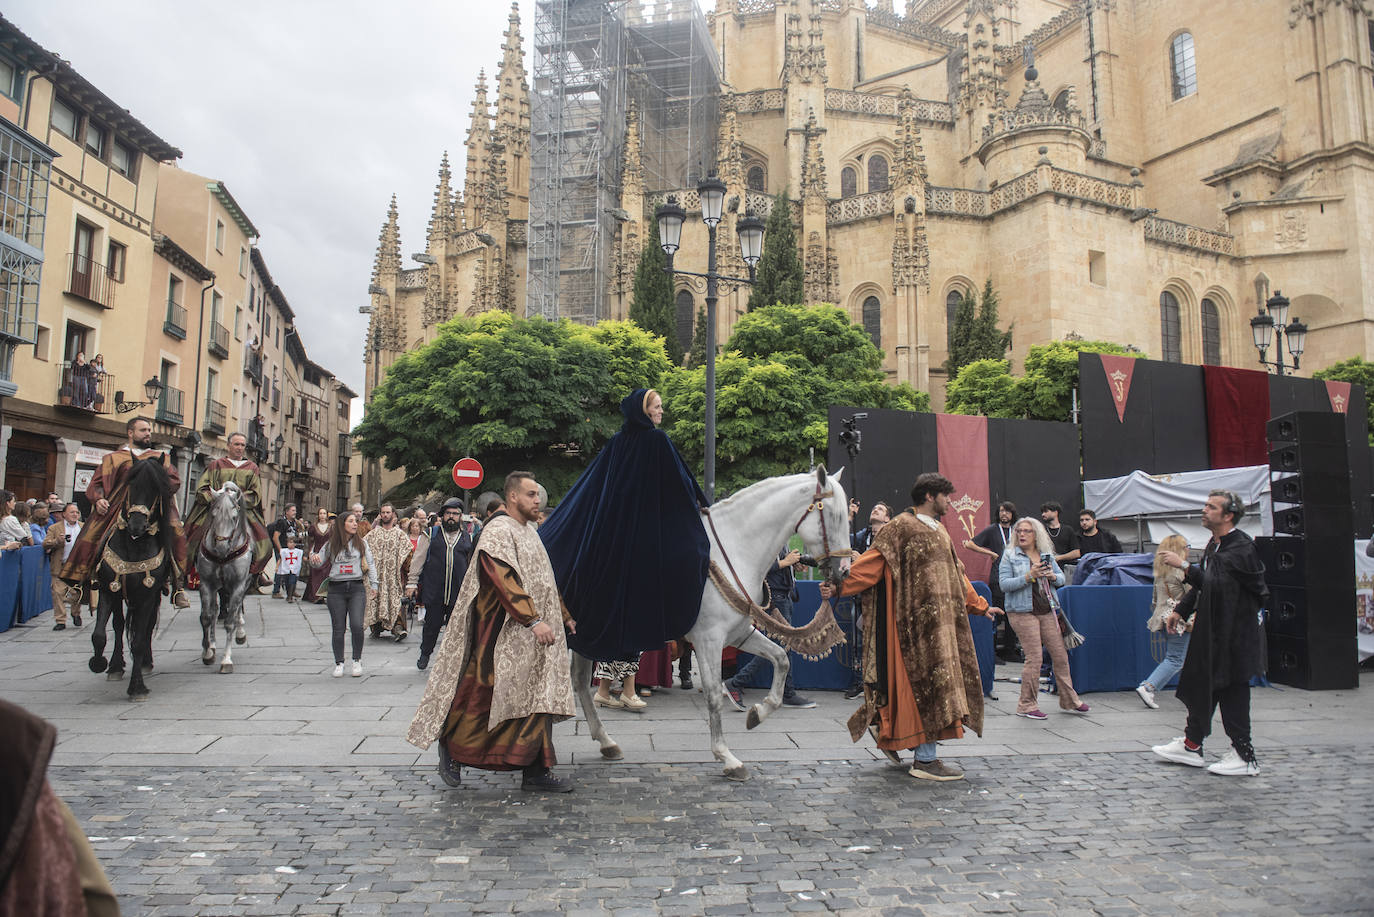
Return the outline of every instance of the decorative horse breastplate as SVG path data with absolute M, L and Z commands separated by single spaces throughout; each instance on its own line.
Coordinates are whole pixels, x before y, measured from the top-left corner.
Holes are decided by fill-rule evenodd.
M 107 545 L 102 552 L 102 562 L 116 575 L 109 588 L 112 593 L 121 591 L 123 578 L 132 574 L 143 573 L 142 584 L 149 589 L 157 582 L 152 573 L 164 563 L 165 551 L 161 547 L 153 557 L 140 561 L 127 561 L 120 558 Z

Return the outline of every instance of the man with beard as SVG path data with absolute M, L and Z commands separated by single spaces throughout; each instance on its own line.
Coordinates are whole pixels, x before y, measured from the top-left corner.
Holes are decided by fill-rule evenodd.
M 181 587 L 182 574 L 186 567 L 187 547 L 175 498 L 180 486 L 180 478 L 169 452 L 152 449 L 152 422 L 142 415 L 126 423 L 127 442 L 125 446 L 104 456 L 85 493 L 92 506 L 92 513 L 61 572 L 61 578 L 82 587 L 89 579 L 125 502 L 129 474 L 136 459 L 150 458 L 160 460 L 168 477 L 169 494 L 165 508 L 172 532 L 160 534 L 171 555 L 173 570 L 170 583 L 174 605 L 179 608 L 189 608 L 189 601 Z
M 380 637 L 384 631 L 389 631 L 397 643 L 407 637 L 407 624 L 402 608 L 402 567 L 413 551 L 409 538 L 397 523 L 394 507 L 389 503 L 384 503 L 380 508 L 376 521 L 364 538 L 376 568 L 378 587 L 368 598 L 364 625 L 371 628 L 372 637 Z
M 551 773 L 556 760 L 551 725 L 575 714 L 565 631 L 576 630 L 557 588 L 553 567 L 532 521 L 539 509 L 539 486 L 529 471 L 508 474 L 505 489 L 506 512 L 492 518 L 481 534 L 421 702 L 406 739 L 422 749 L 439 739 L 439 774 L 448 786 L 458 786 L 463 765 L 488 770 L 523 770 L 522 790 L 538 792 L 570 792 L 573 784 Z
M 864 704 L 848 721 L 854 742 L 867 730 L 891 762 L 904 765 L 900 751 L 915 748 L 915 761 L 908 772 L 913 778 L 949 782 L 963 778 L 962 770 L 937 758 L 937 741 L 962 737 L 965 725 L 981 736 L 983 721 L 983 693 L 967 614 L 1000 614 L 973 590 L 955 553 L 953 542 L 939 519 L 948 511 L 953 484 L 938 473 L 921 473 L 911 491 L 913 507 L 882 527 L 871 549 L 860 556 L 841 585 L 840 594 L 862 594 L 864 623 Z M 837 593 L 828 582 L 820 588 L 823 598 Z
M 446 501 L 441 511 L 438 538 L 433 529 L 421 533 L 416 545 L 406 589 L 407 597 L 418 596 L 418 603 L 426 609 L 417 668 L 423 671 L 427 668 L 441 628 L 447 624 L 464 578 L 473 546 L 472 539 L 462 523 L 462 501 L 455 497 Z
M 228 456 L 216 459 L 207 466 L 198 483 L 195 502 L 185 522 L 189 557 L 194 558 L 207 530 L 212 491 L 222 489 L 227 482 L 235 482 L 242 494 L 242 508 L 247 520 L 250 533 L 252 558 L 250 570 L 254 590 L 257 586 L 257 578 L 272 555 L 273 547 L 262 517 L 262 494 L 258 465 L 246 457 L 247 436 L 239 431 L 228 435 Z

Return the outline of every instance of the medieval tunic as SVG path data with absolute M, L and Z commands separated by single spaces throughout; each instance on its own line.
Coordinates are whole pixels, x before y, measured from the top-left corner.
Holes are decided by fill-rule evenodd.
M 308 553 L 323 554 L 329 541 L 330 525 L 326 523 L 322 529 L 318 522 L 314 522 L 309 525 Z M 307 601 L 321 602 L 325 600 L 318 597 L 318 592 L 329 571 L 324 567 L 317 567 L 312 569 L 309 575 L 304 596 Z
M 167 474 L 170 495 L 166 507 L 167 517 L 173 532 L 164 534 L 164 543 L 170 545 L 171 558 L 178 575 L 186 568 L 187 546 L 174 496 L 180 487 L 180 477 L 168 453 L 150 449 L 133 452 L 127 445 L 104 456 L 85 493 L 92 506 L 91 516 L 61 571 L 61 578 L 70 582 L 83 583 L 89 579 L 126 500 L 129 474 L 136 458 L 159 458 Z M 108 500 L 110 505 L 103 515 L 95 511 L 95 504 L 102 498 Z
M 272 543 L 263 521 L 261 485 L 258 466 L 250 460 L 235 460 L 223 456 L 210 463 L 200 477 L 195 503 L 188 513 L 185 523 L 188 550 L 193 559 L 208 528 L 208 516 L 213 490 L 220 490 L 230 480 L 238 486 L 243 496 L 243 510 L 246 516 L 252 541 L 252 562 L 250 570 L 254 574 L 260 573 L 273 553 Z
M 410 539 L 398 524 L 390 527 L 374 526 L 364 538 L 376 565 L 378 588 L 374 596 L 368 598 L 364 623 L 365 628 L 377 625 L 396 634 L 404 634 L 407 626 L 400 607 L 404 594 L 404 581 L 401 569 L 413 551 Z
M 862 594 L 863 619 L 864 703 L 847 722 L 854 742 L 873 724 L 877 725 L 877 746 L 895 752 L 932 741 L 962 737 L 964 725 L 981 735 L 983 720 L 982 688 L 967 613 L 986 611 L 988 605 L 969 584 L 945 528 L 934 520 L 906 512 L 882 527 L 871 547 L 852 565 L 840 594 Z
M 502 514 L 492 518 L 482 532 L 430 672 L 426 690 L 406 738 L 422 749 L 440 737 L 455 762 L 486 769 L 503 770 L 555 763 L 551 737 L 552 723 L 575 714 L 564 631 L 565 614 L 549 561 L 534 527 Z M 539 620 L 551 625 L 555 636 L 553 645 L 540 646 L 530 628 Z

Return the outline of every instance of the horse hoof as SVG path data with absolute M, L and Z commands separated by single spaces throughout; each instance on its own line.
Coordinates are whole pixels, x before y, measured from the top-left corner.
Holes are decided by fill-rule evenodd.
M 233 662 L 228 662 L 226 663 L 222 663 L 219 670 L 220 674 L 231 674 L 234 670 Z
M 215 661 L 215 653 L 212 651 L 207 651 L 207 654 L 202 656 L 201 660 L 203 664 L 208 666 Z
M 133 690 L 129 694 L 129 700 L 132 702 L 144 702 L 148 700 L 149 696 L 149 691 L 145 688 L 135 692 Z
M 756 705 L 751 707 L 747 715 L 746 722 L 746 728 L 751 730 L 758 726 L 764 720 L 760 713 L 760 707 Z
M 724 771 L 724 777 L 732 781 L 739 782 L 746 781 L 749 777 L 749 773 L 746 767 L 742 764 L 733 768 L 729 768 Z
M 94 673 L 100 673 L 106 671 L 109 665 L 107 658 L 102 656 L 92 656 L 88 662 L 89 669 Z
M 622 760 L 625 756 L 617 743 L 600 749 L 601 754 L 604 759 L 611 760 Z
M 235 636 L 235 643 L 238 645 L 242 645 L 246 643 L 246 633 L 240 630 Z
M 118 681 L 122 680 L 125 670 L 119 669 L 117 670 L 111 670 L 107 672 L 107 681 Z

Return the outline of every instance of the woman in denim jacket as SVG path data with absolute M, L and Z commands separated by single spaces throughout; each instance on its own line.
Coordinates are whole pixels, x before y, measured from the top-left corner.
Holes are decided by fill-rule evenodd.
M 1087 713 L 1091 708 L 1081 700 L 1073 689 L 1067 654 L 1054 611 L 1044 614 L 1033 614 L 1033 590 L 1044 588 L 1043 583 L 1052 588 L 1065 584 L 1064 574 L 1053 558 L 1054 550 L 1048 534 L 1039 520 L 1023 516 L 1013 527 L 1013 543 L 1006 548 L 999 563 L 998 576 L 1005 599 L 1007 618 L 1018 638 L 1025 653 L 1017 715 L 1039 720 L 1048 718 L 1038 707 L 1038 695 L 1042 645 L 1049 652 L 1059 692 L 1059 706 L 1068 712 Z M 1048 561 L 1040 560 L 1047 554 Z

